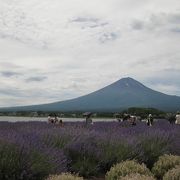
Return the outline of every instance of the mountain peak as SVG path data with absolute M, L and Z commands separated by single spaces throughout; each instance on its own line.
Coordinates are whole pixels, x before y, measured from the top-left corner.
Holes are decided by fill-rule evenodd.
M 135 81 L 133 78 L 129 77 L 125 77 L 120 79 L 121 80 L 128 80 L 126 81 L 131 80 Z
M 126 77 L 124 78 L 123 78 L 119 80 L 112 84 L 114 86 L 120 87 L 123 88 L 136 88 L 134 87 L 138 88 L 136 87 L 142 87 L 140 88 L 145 87 L 144 85 L 134 79 L 130 77 Z
M 117 111 L 131 107 L 150 107 L 157 108 L 162 110 L 175 111 L 179 110 L 180 104 L 180 97 L 170 96 L 153 90 L 145 86 L 141 83 L 130 77 L 125 77 L 101 89 L 86 95 L 73 99 L 65 101 L 59 101 L 54 103 L 38 105 L 34 106 L 14 107 L 10 108 L 0 109 L 0 111 L 63 111 L 61 112 L 68 111 L 86 111 L 107 112 L 107 111 L 112 112 Z
M 140 83 L 134 79 L 130 77 L 126 77 L 121 79 L 118 81 L 125 82 L 133 82 Z

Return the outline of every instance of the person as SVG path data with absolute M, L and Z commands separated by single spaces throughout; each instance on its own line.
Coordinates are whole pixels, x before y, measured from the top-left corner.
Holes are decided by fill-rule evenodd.
M 147 120 L 147 124 L 148 126 L 152 126 L 153 124 L 153 118 L 152 114 L 149 114 Z
M 180 115 L 179 111 L 178 111 L 175 118 L 176 118 L 175 124 L 180 124 Z
M 54 119 L 52 118 L 51 113 L 48 117 L 48 123 L 54 123 Z
M 136 125 L 136 116 L 131 116 L 131 125 L 134 126 Z
M 166 118 L 169 122 L 171 124 L 175 124 L 176 119 L 176 115 L 172 113 L 168 113 L 166 116 Z
M 48 119 L 48 123 L 51 123 L 51 116 L 49 114 Z
M 152 115 L 150 113 L 150 121 L 151 127 L 153 125 L 154 119 Z
M 129 120 L 130 119 L 130 115 L 125 113 L 123 115 L 123 121 Z
M 90 117 L 86 117 L 86 125 L 90 125 L 89 124 L 93 125 L 93 122 L 91 118 Z
M 58 122 L 58 118 L 56 114 L 55 113 L 53 114 L 52 112 L 50 115 L 49 113 L 48 119 L 48 123 L 57 124 Z
M 84 118 L 85 116 L 85 125 L 87 126 L 91 124 L 92 126 L 93 122 L 91 118 L 93 114 L 92 112 L 85 112 L 86 113 L 83 113 Z
M 63 126 L 63 122 L 61 118 L 59 121 L 59 124 L 62 128 Z
M 54 122 L 56 125 L 58 122 L 58 118 L 56 114 L 55 113 Z

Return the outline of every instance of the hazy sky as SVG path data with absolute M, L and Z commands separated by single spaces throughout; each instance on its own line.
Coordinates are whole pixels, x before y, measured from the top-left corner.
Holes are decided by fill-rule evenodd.
M 35 104 L 51 102 L 68 99 L 86 94 L 108 85 L 117 80 L 124 77 L 131 77 L 156 90 L 169 94 L 180 96 L 180 0 L 27 0 L 0 0 L 0 106 L 9 106 Z

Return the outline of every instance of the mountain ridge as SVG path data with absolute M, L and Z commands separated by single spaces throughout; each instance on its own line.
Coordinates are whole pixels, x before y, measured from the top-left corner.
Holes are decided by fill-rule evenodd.
M 123 78 L 107 86 L 89 94 L 72 99 L 63 101 L 59 101 L 52 103 L 36 105 L 5 108 L 1 108 L 0 111 L 4 110 L 9 111 L 116 111 L 120 109 L 125 109 L 131 107 L 157 108 L 158 109 L 168 111 L 176 111 L 180 109 L 180 96 L 167 95 L 163 93 L 153 90 L 147 87 L 141 83 L 132 78 L 128 77 L 127 78 Z

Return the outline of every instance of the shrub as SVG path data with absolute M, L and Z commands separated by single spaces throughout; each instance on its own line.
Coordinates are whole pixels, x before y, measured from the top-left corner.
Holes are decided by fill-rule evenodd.
M 71 162 L 69 165 L 69 171 L 77 173 L 84 177 L 88 177 L 97 175 L 98 173 L 98 159 L 97 155 L 98 151 L 96 138 L 95 140 L 94 137 L 79 137 L 68 145 L 69 146 L 66 146 L 65 150 L 67 157 L 69 157 Z
M 126 126 L 130 122 L 124 122 L 120 123 L 114 122 L 97 122 L 92 126 L 84 127 L 84 122 L 69 122 L 65 123 L 63 128 L 44 122 L 15 122 L 17 123 L 0 122 L 0 141 L 8 143 L 6 147 L 0 143 L 0 179 L 7 180 L 11 179 L 13 180 L 18 179 L 27 180 L 38 179 L 38 180 L 46 178 L 51 174 L 60 174 L 68 171 L 78 173 L 82 176 L 88 177 L 91 176 L 100 176 L 111 168 L 115 164 L 122 162 L 122 161 L 135 159 L 141 163 L 145 163 L 149 168 L 155 163 L 162 154 L 169 154 L 180 155 L 179 134 L 180 136 L 179 126 L 175 125 L 171 125 L 166 121 L 157 121 L 152 127 L 148 127 L 144 122 L 138 122 L 136 126 Z
M 52 149 L 49 153 L 49 149 L 43 149 L 44 151 L 39 150 L 41 149 L 36 149 L 29 146 L 25 147 L 25 146 L 8 142 L 4 142 L 0 141 L 0 179 L 7 180 L 11 179 L 12 180 L 20 180 L 18 179 L 27 180 L 37 179 L 39 180 L 43 179 L 49 175 L 51 173 L 59 173 L 64 172 L 67 163 L 65 157 L 61 151 L 52 151 Z M 58 154 L 60 156 L 57 158 Z
M 157 133 L 158 134 L 153 134 L 145 135 L 143 138 L 139 137 L 140 139 L 140 141 L 138 145 L 136 146 L 139 148 L 139 152 L 140 152 L 137 158 L 139 162 L 141 162 L 145 163 L 147 167 L 151 169 L 152 168 L 154 163 L 158 160 L 158 158 L 164 154 L 168 153 L 169 152 L 168 148 L 170 144 L 170 140 L 168 136 L 165 136 L 165 134 Z
M 25 172 L 25 162 L 22 155 L 16 146 L 3 142 L 4 143 L 0 142 L 0 179 L 6 180 L 10 179 L 14 180 L 15 179 L 19 179 L 23 177 L 23 172 Z
M 123 162 L 118 164 L 112 167 L 108 173 L 107 171 L 106 178 L 108 180 L 118 180 L 120 178 L 133 173 L 139 173 L 137 174 L 147 175 L 151 176 L 152 175 L 149 169 L 147 169 L 147 168 L 143 163 L 142 165 L 140 164 L 135 161 L 125 161 Z
M 78 175 L 73 175 L 69 173 L 63 173 L 60 175 L 52 175 L 47 178 L 47 180 L 83 180 L 83 178 L 81 177 L 76 176 Z
M 80 157 L 75 161 L 73 161 L 71 168 L 72 172 L 74 172 L 78 173 L 83 176 L 85 177 L 96 176 L 98 174 L 97 161 L 95 159 L 91 159 L 91 157 L 85 156 L 84 157 L 80 155 L 77 155 Z
M 155 178 L 151 176 L 144 175 L 136 173 L 137 174 L 133 174 L 127 175 L 124 177 L 119 178 L 118 180 L 155 180 Z
M 170 170 L 164 175 L 163 180 L 179 180 L 180 178 L 180 166 L 175 166 L 177 167 Z
M 99 166 L 102 172 L 107 172 L 113 165 L 114 164 L 124 161 L 128 159 L 133 159 L 134 155 L 132 154 L 133 150 L 132 147 L 124 142 L 122 143 L 118 143 L 114 144 L 104 142 L 106 143 L 102 144 L 102 152 L 101 157 L 102 155 L 100 162 L 99 161 Z
M 29 167 L 32 173 L 32 177 L 38 179 L 42 179 L 47 176 L 52 172 L 54 167 L 53 164 L 50 163 L 48 159 L 45 155 L 38 152 L 34 152 L 36 151 L 29 153 L 29 160 L 31 164 L 31 166 Z
M 156 177 L 161 179 L 167 171 L 173 168 L 177 165 L 180 165 L 180 156 L 168 155 L 164 155 L 158 158 L 160 159 L 155 163 L 153 169 L 152 167 L 152 171 Z
M 60 149 L 64 148 L 66 144 L 67 144 L 71 141 L 71 137 L 66 135 L 45 135 L 42 140 L 44 141 L 46 145 L 51 147 L 60 148 Z

